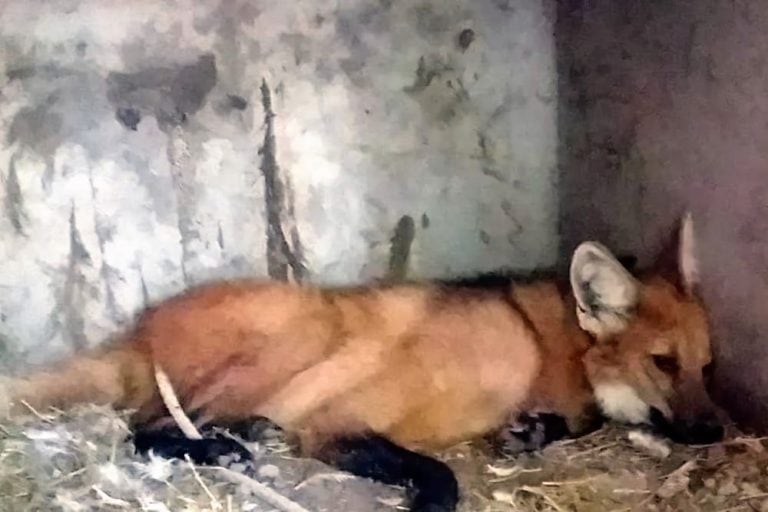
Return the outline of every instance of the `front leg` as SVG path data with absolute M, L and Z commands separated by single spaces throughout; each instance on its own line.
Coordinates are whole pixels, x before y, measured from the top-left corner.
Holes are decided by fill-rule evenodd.
M 490 436 L 489 441 L 499 455 L 512 456 L 527 452 L 538 451 L 553 442 L 567 438 L 579 437 L 599 429 L 605 420 L 594 407 L 588 407 L 578 415 L 569 417 L 555 412 L 523 412 L 504 425 Z
M 522 453 L 536 451 L 555 441 L 571 436 L 565 417 L 552 413 L 522 413 L 489 436 L 489 440 L 495 451 L 501 456 L 514 456 Z

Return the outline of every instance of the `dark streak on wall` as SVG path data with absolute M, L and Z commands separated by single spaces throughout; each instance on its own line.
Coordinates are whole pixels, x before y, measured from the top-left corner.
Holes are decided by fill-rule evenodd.
M 106 245 L 111 237 L 111 233 L 109 227 L 105 223 L 97 211 L 94 210 L 93 218 L 94 228 L 101 257 L 101 267 L 100 272 L 106 291 L 106 295 L 105 299 L 108 312 L 115 317 L 119 316 L 119 309 L 116 304 L 116 300 L 111 286 L 112 278 L 116 277 L 120 278 L 119 272 L 106 262 L 107 256 Z M 97 200 L 96 188 L 93 179 L 93 169 L 88 169 L 88 175 L 91 197 L 95 204 Z
M 272 104 L 272 96 L 270 88 L 265 79 L 261 84 L 262 102 L 265 119 L 265 133 L 263 143 L 259 153 L 262 157 L 260 168 L 264 177 L 265 187 L 265 205 L 267 225 L 267 261 L 268 273 L 271 278 L 286 281 L 291 277 L 297 282 L 301 282 L 305 275 L 305 269 L 301 260 L 301 246 L 298 233 L 294 228 L 291 233 L 291 241 L 294 247 L 288 242 L 282 220 L 293 215 L 289 200 L 285 194 L 291 192 L 281 177 L 276 155 L 276 146 L 274 128 L 274 121 L 275 115 Z M 293 274 L 289 277 L 289 268 Z
M 387 281 L 402 281 L 406 278 L 408 270 L 408 262 L 410 254 L 411 246 L 415 237 L 415 223 L 412 217 L 408 215 L 404 215 L 399 220 L 395 228 L 391 241 L 389 263 L 387 277 Z
M 5 210 L 17 235 L 24 235 L 22 220 L 25 216 L 23 203 L 23 199 L 19 184 L 15 163 L 15 158 L 11 156 L 9 164 L 9 172 L 4 184 L 5 190 Z
M 82 295 L 87 284 L 80 267 L 92 265 L 92 260 L 82 241 L 80 234 L 77 228 L 75 209 L 73 204 L 71 210 L 69 222 L 70 229 L 69 238 L 70 245 L 69 256 L 69 262 L 65 278 L 65 282 L 58 305 L 59 312 L 63 317 L 63 321 L 65 325 L 65 332 L 69 333 L 71 346 L 80 349 L 84 347 L 86 341 L 84 330 L 83 310 L 81 306 L 83 302 Z

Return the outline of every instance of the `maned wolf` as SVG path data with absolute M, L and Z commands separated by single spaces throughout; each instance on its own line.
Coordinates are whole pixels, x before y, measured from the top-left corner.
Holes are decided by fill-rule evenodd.
M 721 439 L 723 432 L 705 388 L 703 372 L 711 358 L 706 312 L 695 294 L 697 275 L 692 220 L 684 217 L 670 264 L 660 264 L 636 278 L 603 246 L 593 242 L 582 243 L 573 253 L 569 284 L 547 279 L 483 287 L 454 284 L 413 284 L 337 289 L 252 281 L 226 282 L 204 286 L 163 302 L 146 311 L 132 331 L 113 344 L 20 379 L 6 379 L 0 404 L 13 412 L 22 399 L 35 407 L 55 406 L 62 408 L 87 401 L 136 410 L 137 439 L 165 454 L 194 453 L 197 459 L 205 458 L 195 444 L 225 441 L 173 439 L 146 429 L 168 416 L 155 381 L 154 365 L 164 369 L 185 411 L 194 414 L 200 423 L 222 425 L 258 417 L 267 418 L 296 438 L 304 452 L 350 472 L 390 483 L 408 485 L 413 492 L 411 511 L 454 511 L 459 498 L 457 481 L 449 467 L 426 454 L 431 450 L 477 436 L 492 435 L 513 444 L 523 435 L 512 427 L 519 418 L 537 413 L 548 430 L 545 442 L 564 435 L 579 435 L 595 427 L 601 416 L 628 423 L 652 423 L 678 443 L 708 443 Z

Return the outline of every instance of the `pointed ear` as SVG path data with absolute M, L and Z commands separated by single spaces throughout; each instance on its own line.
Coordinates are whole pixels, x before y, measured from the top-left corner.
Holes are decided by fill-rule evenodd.
M 584 242 L 576 249 L 572 259 L 570 271 L 570 282 L 577 304 L 577 314 L 581 327 L 599 339 L 603 339 L 624 329 L 629 318 L 638 301 L 639 293 L 639 284 L 629 272 L 611 253 L 607 248 L 596 242 Z
M 655 267 L 656 271 L 671 281 L 683 292 L 690 296 L 694 294 L 699 283 L 699 267 L 696 246 L 693 218 L 691 212 L 686 212 L 682 217 L 679 228 L 674 235 L 657 260 Z

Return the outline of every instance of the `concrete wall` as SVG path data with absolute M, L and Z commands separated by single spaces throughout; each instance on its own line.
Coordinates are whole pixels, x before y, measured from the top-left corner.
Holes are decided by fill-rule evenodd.
M 647 264 L 684 208 L 694 211 L 704 283 L 703 294 L 712 311 L 717 357 L 716 382 L 722 402 L 730 407 L 738 419 L 768 427 L 768 262 L 768 99 L 768 5 L 758 0 L 703 0 L 628 2 L 570 0 L 559 3 L 558 47 L 563 107 L 560 118 L 562 183 L 561 220 L 565 249 L 584 237 L 598 237 L 620 250 L 633 251 Z
M 323 283 L 357 282 L 373 278 L 449 276 L 507 266 L 522 268 L 553 264 L 557 252 L 556 88 L 552 8 L 547 0 L 425 0 L 275 1 L 241 0 L 144 0 L 125 2 L 90 0 L 6 0 L 0 10 L 0 220 L 0 336 L 6 347 L 5 361 L 14 355 L 33 361 L 53 358 L 70 348 L 95 344 L 127 323 L 141 307 L 206 279 L 244 275 L 295 276 Z

